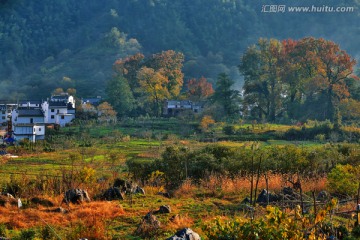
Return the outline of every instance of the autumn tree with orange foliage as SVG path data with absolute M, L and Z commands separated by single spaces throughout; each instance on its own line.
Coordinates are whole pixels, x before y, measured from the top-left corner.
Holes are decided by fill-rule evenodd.
M 200 77 L 202 78 L 196 79 L 194 78 L 189 80 L 187 84 L 188 91 L 187 92 L 188 95 L 191 100 L 196 101 L 200 101 L 205 99 L 212 95 L 214 92 L 214 90 L 211 83 L 207 81 L 208 80 L 204 77 Z
M 144 96 L 144 100 L 148 102 L 153 106 L 152 111 L 155 116 L 160 116 L 161 112 L 161 102 L 170 96 L 169 90 L 167 87 L 169 80 L 164 75 L 161 71 L 155 71 L 151 68 L 143 67 L 138 73 L 137 77 L 139 82 L 140 87 L 139 90 L 143 92 Z
M 274 122 L 287 115 L 291 118 L 306 118 L 313 117 L 317 119 L 327 119 L 334 120 L 341 100 L 351 97 L 345 80 L 352 76 L 356 61 L 335 43 L 321 38 L 319 39 L 308 37 L 297 41 L 290 39 L 280 42 L 274 39 L 268 40 L 260 39 L 257 45 L 250 47 L 243 56 L 239 68 L 245 79 L 244 90 L 244 108 L 249 111 L 248 115 L 261 119 L 265 117 L 268 121 Z
M 120 95 L 128 90 L 132 91 L 128 99 L 132 106 L 129 109 L 133 112 L 136 110 L 135 116 L 144 113 L 150 113 L 156 116 L 161 115 L 161 102 L 168 98 L 177 98 L 183 85 L 183 78 L 184 76 L 181 69 L 183 64 L 184 58 L 184 54 L 171 50 L 160 52 L 149 57 L 145 58 L 143 54 L 139 53 L 123 59 L 119 59 L 114 63 L 113 68 L 115 72 L 115 80 L 109 82 L 107 89 L 108 93 L 111 97 L 110 102 L 116 106 L 122 104 L 116 104 L 116 95 Z

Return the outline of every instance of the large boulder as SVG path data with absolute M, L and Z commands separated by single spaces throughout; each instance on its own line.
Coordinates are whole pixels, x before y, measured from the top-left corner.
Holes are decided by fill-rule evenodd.
M 70 189 L 65 192 L 63 202 L 64 202 L 68 204 L 70 203 L 77 204 L 84 202 L 90 202 L 90 198 L 87 191 L 82 189 Z
M 111 200 L 119 199 L 120 200 L 124 200 L 124 197 L 120 189 L 121 188 L 116 187 L 112 187 L 108 189 L 103 193 L 102 198 L 110 201 Z
M 154 214 L 162 214 L 171 213 L 171 207 L 168 205 L 163 205 L 161 206 L 160 206 L 159 210 L 155 211 Z
M 269 194 L 266 189 L 263 189 L 258 197 L 256 202 L 259 203 L 267 203 L 267 199 L 269 198 L 269 202 L 273 202 L 281 200 L 279 199 L 281 198 L 277 195 L 269 192 Z
M 185 228 L 177 232 L 176 233 L 175 235 L 167 239 L 168 240 L 201 240 L 200 235 L 195 232 L 191 229 L 189 228 Z
M 129 182 L 125 180 L 117 178 L 114 182 L 113 187 L 119 188 L 121 191 L 127 193 L 125 194 L 134 193 L 138 185 L 131 182 Z

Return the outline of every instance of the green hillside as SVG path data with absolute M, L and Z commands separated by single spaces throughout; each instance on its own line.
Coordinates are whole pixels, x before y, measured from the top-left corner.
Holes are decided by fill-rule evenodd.
M 111 0 L 107 1 L 89 0 L 79 0 L 75 1 L 63 0 L 54 1 L 50 0 L 1 0 L 0 5 L 0 99 L 45 97 L 56 87 L 76 88 L 78 95 L 104 95 L 105 82 L 111 78 L 113 62 L 118 58 L 141 51 L 146 55 L 169 49 L 183 52 L 185 56 L 184 72 L 185 79 L 204 76 L 214 82 L 217 75 L 222 72 L 228 73 L 240 86 L 242 81 L 237 69 L 241 54 L 260 37 L 283 39 L 290 38 L 298 39 L 306 36 L 323 37 L 337 43 L 352 56 L 357 57 L 359 53 L 357 40 L 360 34 L 358 0 L 323 1 L 295 0 L 289 1 L 201 0 Z M 271 5 L 300 6 L 330 6 L 355 7 L 352 12 L 293 13 L 288 11 L 274 13 L 262 12 L 262 7 Z

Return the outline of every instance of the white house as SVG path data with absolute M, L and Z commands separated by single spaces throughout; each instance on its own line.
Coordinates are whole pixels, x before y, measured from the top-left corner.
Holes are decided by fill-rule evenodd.
M 192 111 L 195 113 L 199 113 L 203 110 L 205 103 L 206 102 L 193 102 L 189 100 L 166 100 L 163 107 L 163 114 L 167 116 L 175 116 L 179 114 L 181 112 L 188 110 Z
M 64 126 L 72 121 L 75 117 L 75 101 L 73 97 L 66 94 L 62 94 L 64 95 L 55 95 L 51 97 L 49 101 L 46 101 L 42 103 L 42 107 L 44 114 L 45 123 L 49 123 L 58 124 L 61 126 Z
M 17 104 L 5 103 L 0 103 L 0 124 L 6 124 L 7 122 L 10 118 L 12 110 L 16 108 L 17 106 Z
M 45 138 L 45 131 L 44 114 L 41 109 L 35 109 L 19 108 L 12 111 L 12 115 L 13 135 L 16 140 L 27 139 L 33 142 L 37 140 L 41 140 Z
M 17 105 L 18 105 L 19 108 L 41 108 L 42 101 L 40 100 L 21 100 L 23 101 L 19 101 Z

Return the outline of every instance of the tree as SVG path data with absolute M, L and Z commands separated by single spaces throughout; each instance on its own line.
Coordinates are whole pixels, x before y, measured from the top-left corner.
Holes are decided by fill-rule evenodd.
M 203 100 L 207 98 L 213 94 L 214 92 L 213 88 L 211 83 L 207 82 L 207 79 L 204 77 L 199 78 L 201 79 L 196 79 L 194 78 L 189 80 L 187 84 L 188 91 L 188 95 L 190 99 L 196 101 Z
M 102 122 L 116 122 L 116 117 L 117 113 L 116 112 L 111 105 L 107 102 L 103 102 L 97 107 L 99 120 Z
M 167 87 L 171 97 L 176 97 L 178 96 L 183 85 L 183 79 L 184 75 L 181 70 L 183 65 L 184 57 L 183 53 L 172 51 L 174 50 L 163 51 L 163 52 L 152 55 L 147 61 L 145 65 L 150 68 L 152 68 L 156 71 L 161 72 L 168 80 L 168 87 Z
M 281 80 L 281 43 L 278 41 L 273 39 L 269 40 L 264 39 L 260 39 L 257 44 L 249 48 L 242 57 L 239 67 L 240 72 L 243 74 L 245 82 L 244 85 L 244 109 L 251 109 L 253 115 L 257 116 L 260 119 L 265 118 L 269 121 L 275 121 L 278 116 L 282 114 L 283 110 L 282 103 L 282 88 L 283 86 Z
M 68 88 L 66 91 L 69 95 L 74 96 L 76 95 L 76 89 L 72 88 Z
M 240 114 L 240 94 L 238 90 L 231 89 L 233 88 L 234 82 L 227 74 L 223 73 L 222 73 L 218 75 L 218 80 L 217 80 L 215 93 L 212 95 L 212 99 L 213 103 L 216 103 L 220 105 L 224 110 L 225 116 L 222 117 L 234 117 Z
M 137 72 L 140 70 L 144 63 L 144 55 L 140 53 L 137 53 L 137 54 L 121 59 L 116 60 L 113 66 L 113 68 L 116 74 L 121 76 L 127 79 L 129 86 L 134 95 L 135 89 L 139 87 L 137 76 Z
M 207 132 L 210 125 L 216 124 L 215 123 L 215 122 L 212 118 L 211 116 L 205 115 L 202 119 L 200 123 L 201 130 L 204 132 Z
M 269 121 L 275 121 L 282 117 L 287 113 L 290 118 L 307 118 L 311 116 L 318 119 L 329 119 L 334 120 L 335 112 L 338 107 L 341 100 L 350 96 L 347 84 L 349 78 L 358 79 L 352 76 L 355 61 L 345 51 L 340 49 L 338 45 L 330 41 L 322 39 L 309 38 L 305 38 L 298 41 L 289 39 L 281 42 L 273 39 L 268 40 L 260 39 L 256 45 L 250 47 L 241 58 L 239 69 L 245 79 L 244 88 L 244 109 L 250 111 L 250 115 L 260 119 L 264 117 Z
M 54 95 L 59 95 L 64 93 L 64 90 L 61 88 L 57 88 L 51 93 Z
M 162 71 L 156 71 L 151 68 L 143 67 L 138 73 L 137 77 L 139 82 L 140 87 L 139 87 L 138 91 L 144 93 L 145 98 L 148 102 L 152 104 L 152 111 L 155 116 L 160 116 L 161 112 L 161 105 L 162 101 L 170 96 L 168 88 L 169 81 Z
M 113 68 L 119 78 L 124 79 L 127 83 L 123 82 L 116 87 L 113 81 L 109 83 L 108 93 L 119 91 L 119 88 L 129 90 L 131 93 L 124 94 L 126 100 L 131 100 L 133 109 L 138 111 L 145 110 L 145 112 L 150 105 L 150 111 L 156 116 L 160 116 L 161 112 L 161 102 L 166 98 L 177 97 L 179 94 L 183 84 L 183 74 L 181 70 L 184 57 L 182 53 L 178 53 L 172 50 L 156 54 L 155 54 L 150 57 L 145 59 L 141 53 L 136 54 L 123 59 L 120 59 L 115 62 Z M 119 113 L 122 112 L 116 105 L 121 105 L 120 102 L 115 105 L 115 99 L 111 96 L 111 102 L 118 111 Z M 109 94 L 109 96 L 118 95 L 118 93 L 114 94 Z M 122 94 L 126 92 L 121 89 Z M 126 113 L 122 113 L 119 115 L 126 115 Z
M 97 111 L 95 107 L 91 104 L 90 103 L 87 103 L 83 104 L 77 104 L 76 107 L 76 119 L 86 120 L 97 119 Z
M 324 108 L 324 118 L 334 120 L 334 110 L 338 107 L 341 100 L 350 96 L 345 80 L 353 74 L 353 68 L 357 62 L 349 56 L 345 51 L 340 49 L 339 45 L 331 41 L 328 41 L 324 39 L 304 38 L 299 41 L 297 48 L 302 55 L 302 59 L 301 63 L 303 68 L 310 67 L 314 73 L 311 81 L 311 86 L 319 91 L 318 92 L 324 96 L 326 100 Z
M 108 96 L 108 100 L 113 107 L 117 113 L 119 117 L 123 117 L 131 114 L 131 113 L 135 108 L 135 99 L 133 95 L 127 80 L 121 75 L 119 75 L 110 80 L 107 85 L 106 90 Z
M 343 194 L 345 194 L 353 197 L 357 194 L 359 183 L 360 171 L 360 167 L 358 166 L 344 165 L 336 165 L 336 167 L 332 169 L 330 173 L 328 175 L 328 186 L 330 191 L 334 193 Z

